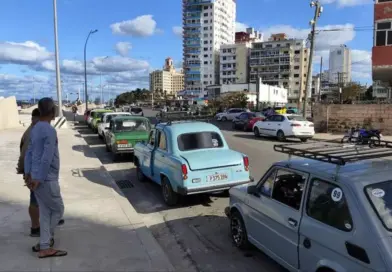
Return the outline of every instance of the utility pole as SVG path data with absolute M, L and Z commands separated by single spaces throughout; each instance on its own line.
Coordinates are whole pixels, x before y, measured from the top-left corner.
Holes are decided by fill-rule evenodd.
M 320 67 L 319 80 L 319 86 L 318 101 L 319 103 L 321 100 L 321 91 L 322 81 L 322 77 L 323 61 L 323 57 L 321 57 Z
M 58 39 L 57 18 L 57 0 L 53 0 L 54 18 L 54 26 L 55 46 L 55 54 L 56 74 L 56 85 L 57 89 L 58 107 L 58 117 L 63 117 L 62 106 L 62 97 L 61 88 L 60 71 L 59 54 L 58 43 Z
M 310 22 L 312 29 L 310 35 L 310 51 L 308 65 L 308 69 L 306 81 L 306 87 L 305 96 L 303 99 L 303 115 L 306 119 L 307 115 L 308 101 L 308 95 L 311 91 L 312 79 L 312 64 L 314 51 L 315 33 L 317 23 L 318 19 L 323 11 L 323 8 L 318 0 L 317 1 L 313 1 L 309 4 L 312 8 L 315 7 L 315 10 L 314 17 Z
M 259 110 L 259 100 L 260 90 L 261 78 L 258 74 L 257 78 L 256 87 L 256 112 L 260 111 Z

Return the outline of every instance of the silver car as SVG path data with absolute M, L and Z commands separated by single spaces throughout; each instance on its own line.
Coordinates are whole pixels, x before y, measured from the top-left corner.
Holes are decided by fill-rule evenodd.
M 237 247 L 243 249 L 252 244 L 264 252 L 285 268 L 291 271 L 343 272 L 360 271 L 392 271 L 392 161 L 381 157 L 392 156 L 392 142 L 381 141 L 367 146 L 344 145 L 335 143 L 316 143 L 285 145 L 277 145 L 273 148 L 279 152 L 289 154 L 289 160 L 275 163 L 258 182 L 231 188 L 230 193 L 230 206 L 224 210 L 230 219 L 231 238 Z M 290 159 L 292 155 L 302 157 L 302 159 Z

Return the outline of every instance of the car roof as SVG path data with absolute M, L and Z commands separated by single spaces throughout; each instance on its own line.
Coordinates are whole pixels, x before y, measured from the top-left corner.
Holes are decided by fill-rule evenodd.
M 318 161 L 310 159 L 295 159 L 282 161 L 275 163 L 275 165 L 284 166 L 296 170 L 309 173 L 318 177 L 328 180 L 334 180 L 336 175 L 336 181 L 346 184 L 349 186 L 356 186 L 363 187 L 372 184 L 389 180 L 391 180 L 390 175 L 392 168 L 392 162 L 391 158 L 384 158 L 380 159 L 372 159 L 349 163 L 345 165 L 337 167 L 337 165 L 325 162 Z
M 117 115 L 126 114 L 130 114 L 127 112 L 107 112 L 103 115 L 110 115 L 119 114 Z
M 111 120 L 120 120 L 118 119 L 127 120 L 145 120 L 149 121 L 149 119 L 145 117 L 139 116 L 128 115 L 124 115 L 122 116 L 118 116 Z
M 181 134 L 197 132 L 210 131 L 216 132 L 220 134 L 220 129 L 216 126 L 212 124 L 204 122 L 196 121 L 179 121 L 177 122 L 173 122 L 169 125 L 166 123 L 161 123 L 156 125 L 156 128 L 159 128 L 170 131 L 172 134 L 179 135 Z

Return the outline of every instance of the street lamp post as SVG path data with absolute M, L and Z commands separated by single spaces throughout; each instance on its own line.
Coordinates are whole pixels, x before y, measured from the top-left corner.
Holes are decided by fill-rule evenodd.
M 87 71 L 86 54 L 86 50 L 88 41 L 90 36 L 98 31 L 97 29 L 95 30 L 90 30 L 90 31 L 86 39 L 85 45 L 84 48 L 84 68 L 85 86 L 85 97 L 86 111 L 88 108 L 88 102 L 87 85 Z
M 63 116 L 62 109 L 62 98 L 61 89 L 60 70 L 59 58 L 58 39 L 57 19 L 57 0 L 53 0 L 54 18 L 54 26 L 55 46 L 55 53 L 56 73 L 56 85 L 57 89 L 58 107 L 58 117 L 62 117 Z

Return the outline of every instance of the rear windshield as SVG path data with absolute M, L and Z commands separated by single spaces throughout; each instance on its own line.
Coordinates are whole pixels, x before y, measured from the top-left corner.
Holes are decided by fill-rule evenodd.
M 180 151 L 186 151 L 203 149 L 214 148 L 219 148 L 223 147 L 223 143 L 222 139 L 218 133 L 214 132 L 196 132 L 194 133 L 189 133 L 183 134 L 178 136 L 177 140 L 178 144 L 178 147 Z
M 131 108 L 131 112 L 134 113 L 138 114 L 138 113 L 142 112 L 142 109 L 140 108 Z
M 287 119 L 291 121 L 307 121 L 303 116 L 297 115 L 290 115 L 292 116 L 287 116 Z
M 264 115 L 262 113 L 258 112 L 254 113 L 252 113 L 252 117 L 264 117 Z
M 150 125 L 148 121 L 146 120 L 137 120 L 127 119 L 129 120 L 123 119 L 118 119 L 120 120 L 115 120 L 114 127 L 115 125 L 114 130 L 116 132 L 122 132 L 141 131 L 149 131 L 150 129 Z
M 385 181 L 387 182 L 378 183 L 366 186 L 365 189 L 365 193 L 373 208 L 377 215 L 380 219 L 386 229 L 392 232 L 392 181 Z

